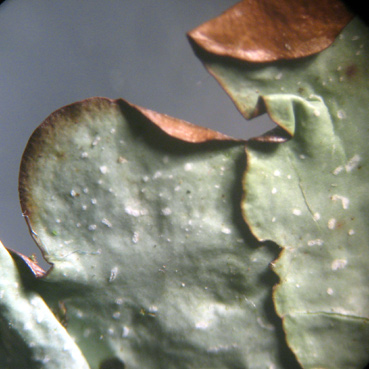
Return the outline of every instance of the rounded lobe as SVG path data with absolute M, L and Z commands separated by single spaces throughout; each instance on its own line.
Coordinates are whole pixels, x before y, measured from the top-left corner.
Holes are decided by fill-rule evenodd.
M 343 3 L 337 0 L 315 0 L 311 1 L 301 0 L 244 0 L 219 16 L 189 32 L 189 37 L 199 46 L 209 52 L 217 55 L 230 57 L 250 62 L 269 62 L 282 59 L 293 59 L 303 57 L 317 53 L 328 47 L 352 18 L 352 14 L 347 10 Z

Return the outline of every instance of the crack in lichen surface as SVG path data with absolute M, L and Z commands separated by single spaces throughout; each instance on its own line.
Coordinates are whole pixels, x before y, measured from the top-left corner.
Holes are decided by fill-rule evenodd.
M 291 159 L 291 155 L 289 151 L 287 156 L 290 164 L 297 176 L 298 180 L 298 185 L 305 204 L 314 221 L 316 222 L 316 220 L 314 218 L 314 213 L 310 206 L 304 189 L 302 185 L 302 180 L 299 172 L 297 168 L 294 164 L 293 160 Z

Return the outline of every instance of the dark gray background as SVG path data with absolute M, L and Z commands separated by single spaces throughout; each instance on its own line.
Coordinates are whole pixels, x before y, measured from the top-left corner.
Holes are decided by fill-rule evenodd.
M 37 251 L 22 217 L 18 199 L 17 186 L 19 163 L 26 143 L 33 130 L 53 111 L 67 104 L 93 96 L 121 97 L 133 103 L 229 134 L 235 137 L 246 138 L 257 135 L 272 127 L 270 122 L 265 116 L 249 123 L 243 119 L 230 100 L 217 83 L 205 70 L 194 54 L 186 38 L 186 32 L 219 14 L 237 2 L 233 0 L 66 0 L 61 1 L 39 0 L 7 0 L 0 7 L 0 106 L 1 110 L 0 131 L 0 238 L 6 246 L 29 254 Z

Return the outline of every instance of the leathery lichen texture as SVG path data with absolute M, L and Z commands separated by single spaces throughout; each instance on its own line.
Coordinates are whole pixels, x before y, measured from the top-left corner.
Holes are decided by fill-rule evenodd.
M 296 58 L 287 53 L 295 50 L 280 43 L 281 51 L 272 63 L 268 53 L 252 53 L 252 45 L 246 44 L 243 60 L 232 61 L 223 57 L 230 54 L 228 43 L 222 48 L 222 40 L 213 39 L 212 23 L 191 33 L 191 38 L 206 50 L 216 51 L 218 55 L 199 53 L 206 66 L 226 90 L 242 113 L 248 118 L 265 110 L 281 129 L 247 144 L 247 169 L 244 176 L 244 198 L 242 207 L 245 219 L 258 240 L 272 240 L 282 247 L 283 251 L 273 265 L 280 281 L 274 292 L 275 309 L 282 318 L 288 344 L 304 368 L 362 368 L 368 362 L 369 342 L 368 214 L 369 206 L 368 198 L 369 158 L 368 146 L 367 103 L 369 95 L 367 66 L 369 33 L 367 27 L 355 18 L 342 31 L 331 46 L 317 54 Z M 211 22 L 215 25 L 242 16 L 242 5 Z M 268 11 L 263 15 L 268 18 Z
M 338 1 L 261 1 L 247 0 L 189 34 L 198 54 L 208 69 L 227 91 L 243 115 L 249 118 L 266 111 L 280 128 L 246 143 L 128 103 L 121 99 L 92 98 L 60 109 L 49 116 L 30 138 L 22 160 L 20 176 L 20 193 L 22 209 L 33 237 L 52 267 L 46 274 L 25 257 L 0 246 L 0 367 L 5 368 L 79 368 L 102 369 L 163 368 L 333 368 L 362 368 L 369 361 L 368 200 L 368 130 L 367 126 L 368 74 L 366 68 L 369 34 L 365 25 L 353 18 Z M 265 24 L 265 32 L 255 29 L 255 19 Z
M 226 367 L 283 368 L 283 360 L 296 364 L 283 341 L 279 320 L 273 310 L 271 291 L 275 279 L 268 266 L 276 256 L 277 250 L 257 242 L 244 225 L 240 207 L 242 192 L 241 180 L 245 164 L 244 143 L 226 138 L 222 135 L 131 105 L 121 100 L 114 101 L 101 98 L 95 98 L 63 108 L 51 115 L 33 134 L 25 151 L 21 169 L 21 202 L 34 236 L 52 268 L 37 289 L 56 312 L 61 304 L 66 311 L 66 327 L 93 369 L 112 357 L 128 368 L 222 368 Z M 168 135 L 165 131 L 184 137 L 187 142 Z M 169 122 L 175 123 L 174 131 Z

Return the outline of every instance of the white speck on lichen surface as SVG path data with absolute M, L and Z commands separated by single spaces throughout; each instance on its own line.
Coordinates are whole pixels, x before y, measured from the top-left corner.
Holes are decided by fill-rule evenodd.
M 100 136 L 96 136 L 92 142 L 92 146 L 95 146 L 100 142 L 101 138 Z
M 134 232 L 132 238 L 132 242 L 136 244 L 139 240 L 139 234 L 138 232 Z
M 313 214 L 313 220 L 316 221 L 320 220 L 321 216 L 320 217 L 320 213 L 317 212 Z
M 91 200 L 91 204 L 93 204 L 93 205 L 97 204 L 97 199 L 96 198 L 92 198 Z
M 301 214 L 301 210 L 300 209 L 296 209 L 296 208 L 292 210 L 292 213 L 297 216 L 300 216 Z
M 184 166 L 184 170 L 187 171 L 191 171 L 193 166 L 192 167 L 192 163 L 186 163 Z
M 332 288 L 328 288 L 327 290 L 327 294 L 329 295 L 333 295 L 334 292 Z
M 226 227 L 222 227 L 221 232 L 225 234 L 231 234 L 232 233 L 231 229 Z
M 271 191 L 272 194 L 276 194 L 277 192 L 277 188 L 273 187 Z
M 149 313 L 157 313 L 158 311 L 158 307 L 155 305 L 151 305 L 148 309 Z
M 333 172 L 334 175 L 337 175 L 345 168 L 341 165 L 337 167 Z
M 153 179 L 156 179 L 162 177 L 162 172 L 160 171 L 156 171 L 153 176 Z
M 336 259 L 332 262 L 331 267 L 331 269 L 334 271 L 345 268 L 345 267 L 347 264 L 347 260 L 345 259 Z
M 357 167 L 361 159 L 361 157 L 360 156 L 356 154 L 349 160 L 345 166 L 346 171 L 349 172 L 350 172 Z
M 105 166 L 100 166 L 100 168 L 99 169 L 102 174 L 106 174 L 108 171 L 108 167 L 104 165 Z
M 112 224 L 111 223 L 108 219 L 104 218 L 101 220 L 101 223 L 105 225 L 109 228 L 112 228 Z
M 128 336 L 129 334 L 130 329 L 128 327 L 124 326 L 123 329 L 122 334 L 122 338 L 124 338 Z
M 81 154 L 81 158 L 87 158 L 89 156 L 88 152 L 82 152 Z
M 204 329 L 208 328 L 209 324 L 209 322 L 207 321 L 200 321 L 196 323 L 195 326 L 198 329 Z
M 116 266 L 117 267 L 113 267 L 110 272 L 109 280 L 108 280 L 110 283 L 114 281 L 116 279 L 118 272 L 118 267 Z
M 125 209 L 125 213 L 132 216 L 137 217 L 148 214 L 148 210 L 146 209 L 140 209 L 129 206 L 126 206 Z
M 320 239 L 312 239 L 314 240 L 310 240 L 307 242 L 308 246 L 320 246 L 324 244 L 324 241 Z
M 162 208 L 161 213 L 165 216 L 167 216 L 171 214 L 172 212 L 170 208 L 168 207 L 167 207 L 163 209 Z
M 92 224 L 88 226 L 88 230 L 91 231 L 95 231 L 97 229 L 97 225 L 96 224 Z
M 117 311 L 113 313 L 112 318 L 117 320 L 118 319 L 120 318 L 121 314 L 119 311 Z
M 333 195 L 331 199 L 333 200 L 331 201 L 341 201 L 343 209 L 348 209 L 349 205 L 349 199 L 343 196 L 335 194 L 336 195 Z
M 335 228 L 336 224 L 336 222 L 337 222 L 335 218 L 331 218 L 331 220 L 330 218 L 327 225 L 329 229 L 333 230 Z
M 348 236 L 349 234 L 350 236 L 355 234 L 355 230 L 354 229 L 350 229 L 348 232 Z
M 278 177 L 282 174 L 281 173 L 279 170 L 275 170 L 273 174 L 274 174 L 274 176 Z

